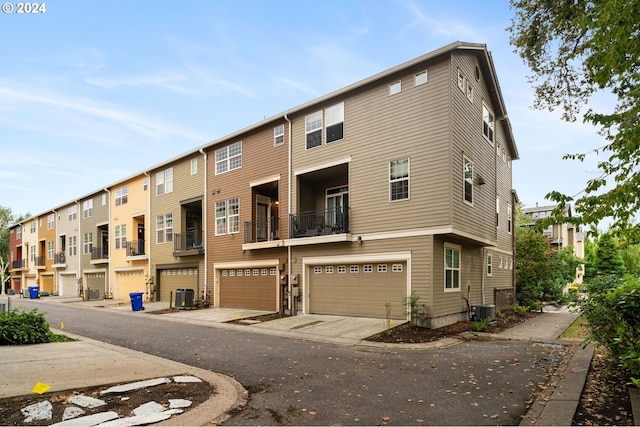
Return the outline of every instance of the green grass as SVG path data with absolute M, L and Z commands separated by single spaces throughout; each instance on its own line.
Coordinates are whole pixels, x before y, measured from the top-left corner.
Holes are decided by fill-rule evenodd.
M 70 338 L 64 335 L 58 334 L 52 334 L 50 340 L 51 343 L 58 342 L 71 342 L 78 341 L 78 340 Z
M 580 316 L 561 334 L 560 338 L 563 339 L 580 341 L 584 340 L 587 336 L 588 332 L 588 325 L 586 320 L 583 316 Z

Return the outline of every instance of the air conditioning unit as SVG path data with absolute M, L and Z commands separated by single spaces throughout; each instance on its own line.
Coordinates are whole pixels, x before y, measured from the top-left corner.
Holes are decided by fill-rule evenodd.
M 192 289 L 180 288 L 176 290 L 175 299 L 175 307 L 179 309 L 192 308 L 194 307 L 194 290 Z
M 490 318 L 492 322 L 496 317 L 496 310 L 495 305 L 491 304 L 481 304 L 473 306 L 472 310 L 475 314 L 475 319 L 482 321 L 488 318 Z

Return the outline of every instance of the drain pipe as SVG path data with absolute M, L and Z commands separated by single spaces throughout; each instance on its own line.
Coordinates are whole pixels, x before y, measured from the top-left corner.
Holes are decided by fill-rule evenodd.
M 482 303 L 484 306 L 485 302 L 485 276 L 486 260 L 485 261 L 486 254 L 486 247 L 482 246 L 481 251 L 482 251 L 482 255 L 481 282 L 481 293 Z
M 203 227 L 204 267 L 204 282 L 204 291 L 203 289 L 204 294 L 202 300 L 206 301 L 207 284 L 208 276 L 208 265 L 207 261 L 208 257 L 207 242 L 207 214 L 206 216 L 207 208 L 207 178 L 208 180 L 207 171 L 207 154 L 202 147 L 199 151 L 203 156 L 204 170 L 203 169 L 204 179 L 204 190 L 203 207 L 202 212 L 204 213 L 202 221 L 203 221 L 202 227 Z M 198 279 L 197 290 L 199 296 L 199 281 Z
M 290 229 L 289 224 L 290 218 L 290 214 L 292 210 L 291 205 L 291 195 L 292 173 L 292 123 L 286 112 L 283 117 L 288 123 L 288 178 L 287 198 L 288 202 L 287 209 L 287 234 L 289 240 L 292 237 L 288 235 Z M 291 246 L 287 245 L 287 289 L 289 298 L 287 302 L 289 313 L 290 315 L 294 315 L 293 310 L 294 305 L 292 301 L 293 296 L 292 277 L 292 253 Z

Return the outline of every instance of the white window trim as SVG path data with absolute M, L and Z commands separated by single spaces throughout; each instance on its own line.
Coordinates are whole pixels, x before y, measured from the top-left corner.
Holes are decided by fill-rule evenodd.
M 462 279 L 461 275 L 462 271 L 462 246 L 446 242 L 444 243 L 443 272 L 443 288 L 445 293 L 456 292 L 461 292 L 461 287 Z M 456 250 L 459 254 L 459 264 L 457 269 L 451 268 L 449 269 L 453 271 L 458 270 L 458 279 L 457 288 L 446 288 L 446 273 L 448 268 L 446 264 L 446 253 L 448 249 Z
M 492 276 L 493 270 L 493 264 L 492 259 L 493 261 L 493 255 L 489 253 L 487 254 L 486 265 L 486 275 L 488 276 Z
M 190 175 L 193 176 L 198 174 L 198 158 L 192 158 L 190 162 Z
M 428 83 L 428 69 L 423 71 L 415 74 L 414 77 L 414 86 L 419 86 Z M 421 76 L 424 76 L 424 81 L 419 81 L 421 78 Z
M 493 146 L 495 142 L 496 138 L 496 132 L 495 128 L 496 120 L 495 115 L 491 108 L 489 108 L 487 104 L 483 102 L 482 105 L 482 134 L 485 139 Z M 485 134 L 484 128 L 486 123 L 487 124 L 487 128 L 491 129 L 492 133 L 492 138 Z M 491 123 L 485 121 L 485 109 L 492 119 L 493 119 Z
M 392 96 L 402 92 L 402 82 L 403 81 L 399 80 L 389 84 L 389 96 Z
M 388 162 L 388 174 L 389 178 L 388 187 L 389 194 L 388 195 L 388 199 L 390 203 L 400 202 L 410 200 L 411 196 L 411 184 L 410 180 L 411 174 L 411 164 L 410 157 L 403 157 L 405 158 L 395 159 Z M 403 160 L 407 160 L 407 176 L 405 177 L 393 179 L 391 177 L 391 166 L 393 162 L 405 161 Z M 407 197 L 393 200 L 392 197 L 392 183 L 401 181 L 402 180 L 407 180 Z
M 275 127 L 274 128 L 274 147 L 280 146 L 284 144 L 284 136 L 285 132 L 284 128 L 284 124 L 282 124 Z M 281 138 L 281 141 L 279 141 L 279 138 Z
M 474 194 L 474 166 L 473 161 L 468 158 L 469 157 L 463 156 L 463 177 L 462 194 L 463 202 L 468 205 L 473 206 Z M 471 187 L 471 201 L 466 200 L 466 183 L 470 181 Z M 466 166 L 468 162 L 471 166 L 471 181 L 467 180 L 466 175 Z
M 324 132 L 323 117 L 323 110 L 319 110 L 305 116 L 305 150 L 311 150 L 322 146 L 324 142 L 323 136 Z M 320 133 L 320 144 L 310 147 L 307 139 L 309 134 L 315 133 L 319 131 Z M 319 116 L 319 120 L 315 117 Z

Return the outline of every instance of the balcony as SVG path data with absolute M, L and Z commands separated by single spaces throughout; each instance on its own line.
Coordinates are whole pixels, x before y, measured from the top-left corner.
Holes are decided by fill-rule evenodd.
M 294 239 L 298 238 L 333 235 L 349 233 L 349 208 L 342 206 L 341 207 L 323 210 L 303 212 L 298 214 L 291 214 L 289 224 L 289 237 Z
M 54 256 L 54 262 L 53 267 L 56 268 L 66 268 L 66 257 L 64 252 L 59 252 L 61 253 L 55 253 Z
M 92 263 L 90 264 L 98 264 L 108 262 L 109 257 L 109 253 L 108 246 L 104 246 L 106 247 L 92 247 L 91 258 L 90 262 Z
M 34 263 L 37 269 L 46 269 L 45 261 L 45 257 L 43 256 L 38 256 L 34 258 Z
M 244 243 L 253 243 L 276 240 L 279 240 L 279 218 L 274 217 L 264 219 L 245 222 Z
M 200 255 L 204 253 L 204 248 L 202 236 L 202 233 L 188 232 L 187 233 L 174 235 L 174 249 L 173 256 L 178 257 L 185 256 Z
M 12 271 L 14 269 L 18 270 L 19 269 L 27 269 L 27 260 L 25 259 L 19 259 L 21 260 L 16 260 L 12 261 L 11 266 Z
M 140 240 L 128 241 L 126 243 L 126 260 L 129 261 L 138 260 L 147 258 L 145 251 L 145 240 L 139 239 Z

